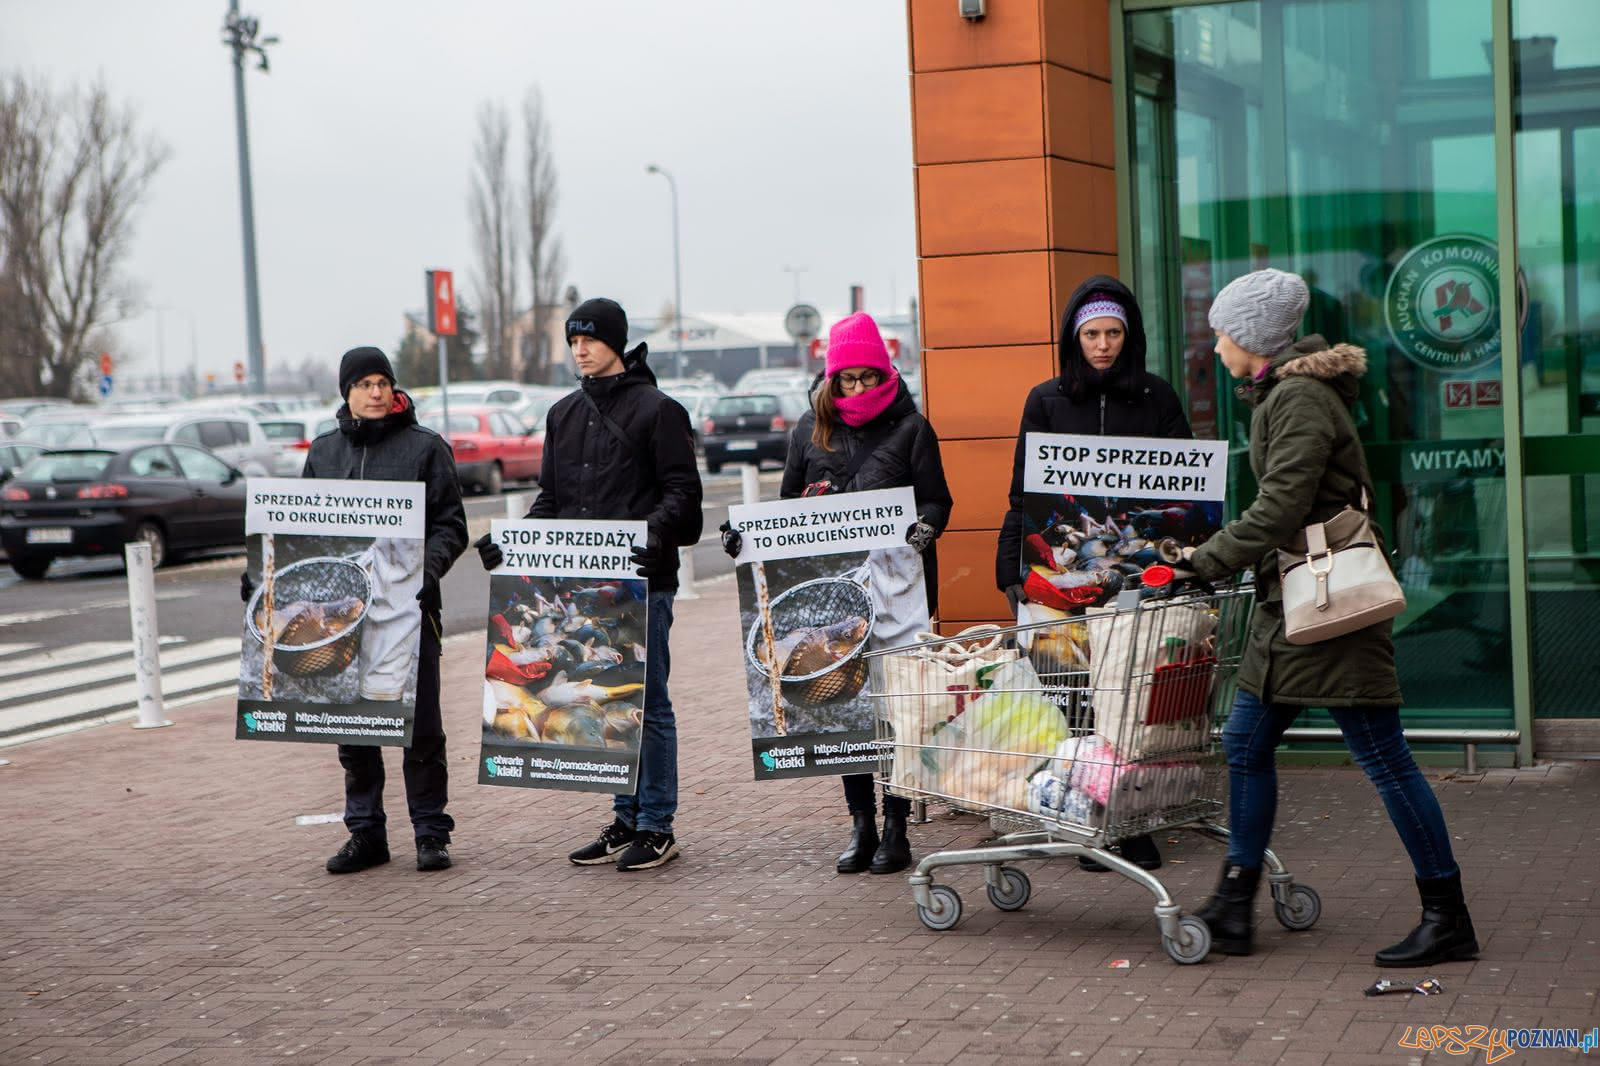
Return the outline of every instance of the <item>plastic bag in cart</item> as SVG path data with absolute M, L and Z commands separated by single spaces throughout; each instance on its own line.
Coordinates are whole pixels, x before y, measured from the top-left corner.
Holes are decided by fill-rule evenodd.
M 1216 615 L 1204 607 L 1177 601 L 1151 609 L 1105 609 L 1086 612 L 1090 649 L 1089 675 L 1096 733 L 1131 760 L 1152 753 L 1182 750 L 1204 745 L 1209 724 L 1208 713 Z
M 964 713 L 935 731 L 923 748 L 923 767 L 937 783 L 933 791 L 964 803 L 1027 812 L 1028 779 L 1054 756 L 1062 742 L 1070 737 L 1067 725 L 1058 708 L 1042 694 L 1038 676 L 1025 658 L 979 668 L 980 695 L 969 704 Z

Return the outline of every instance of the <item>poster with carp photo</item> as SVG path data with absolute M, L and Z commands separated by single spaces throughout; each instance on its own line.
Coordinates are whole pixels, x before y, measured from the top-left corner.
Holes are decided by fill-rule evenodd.
M 560 790 L 632 794 L 637 786 L 646 678 L 648 582 L 638 575 L 630 551 L 646 542 L 647 524 L 635 521 L 525 520 L 492 522 L 491 533 L 506 561 L 491 573 L 482 703 L 483 721 L 478 783 Z
M 420 482 L 250 478 L 246 513 L 247 571 L 255 589 L 244 610 L 235 737 L 240 739 L 399 746 L 409 745 L 415 714 L 416 676 L 422 619 L 416 597 L 421 587 L 425 540 L 425 488 Z
M 929 616 L 920 555 L 906 544 L 906 531 L 916 520 L 915 497 L 910 487 L 732 506 L 728 520 L 742 535 L 742 549 L 736 560 L 740 610 L 741 658 L 746 672 L 754 777 L 761 779 L 862 773 L 876 771 L 875 704 L 868 689 L 870 649 L 908 644 L 928 628 Z

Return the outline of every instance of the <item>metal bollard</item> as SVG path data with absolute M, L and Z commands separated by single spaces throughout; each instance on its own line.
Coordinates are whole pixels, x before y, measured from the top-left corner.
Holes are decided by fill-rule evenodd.
M 164 727 L 173 724 L 162 717 L 164 709 L 160 678 L 159 642 L 151 549 L 148 544 L 138 542 L 125 545 L 125 554 L 129 591 L 129 603 L 138 694 L 138 720 L 134 727 L 140 729 Z
M 674 599 L 685 600 L 691 600 L 700 598 L 695 588 L 695 569 L 693 557 L 693 545 L 679 548 L 679 587 Z
M 506 519 L 510 521 L 518 521 L 525 517 L 527 509 L 523 501 L 523 493 L 509 493 L 505 497 Z
M 741 473 L 742 502 L 747 505 L 759 502 L 760 495 L 759 478 L 759 466 L 755 464 L 741 464 Z

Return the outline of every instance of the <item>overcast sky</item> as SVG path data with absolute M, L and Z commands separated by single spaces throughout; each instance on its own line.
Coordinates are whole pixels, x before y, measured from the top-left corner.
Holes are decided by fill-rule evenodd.
M 830 312 L 844 309 L 849 284 L 864 284 L 869 311 L 904 310 L 916 288 L 905 7 L 891 0 L 587 0 L 244 0 L 241 9 L 278 37 L 270 73 L 246 71 L 263 332 L 267 364 L 338 355 L 353 344 L 397 345 L 403 311 L 421 309 L 426 267 L 453 268 L 464 294 L 473 298 L 467 185 L 476 108 L 487 99 L 516 110 L 530 84 L 543 88 L 561 188 L 556 225 L 566 250 L 568 278 L 584 296 L 611 295 L 638 317 L 652 317 L 672 295 L 671 213 L 667 182 L 644 169 L 651 162 L 673 172 L 679 186 L 684 311 L 782 311 L 793 302 L 797 266 L 800 297 Z M 227 372 L 245 356 L 246 336 L 231 62 L 221 39 L 226 0 L 0 0 L 0 72 L 28 71 L 62 88 L 100 78 L 173 151 L 138 219 L 124 274 L 140 285 L 147 306 L 164 305 L 164 369 L 171 375 L 190 362 L 192 319 L 201 371 Z M 148 312 L 117 327 L 134 372 L 157 369 L 157 316 Z

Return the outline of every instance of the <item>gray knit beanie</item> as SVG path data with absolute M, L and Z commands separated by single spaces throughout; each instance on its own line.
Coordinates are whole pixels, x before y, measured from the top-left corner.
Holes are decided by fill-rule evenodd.
M 1209 323 L 1213 329 L 1225 333 L 1240 347 L 1256 355 L 1273 356 L 1285 349 L 1294 341 L 1309 301 L 1308 289 L 1302 278 L 1295 274 L 1268 268 L 1236 278 L 1218 293 L 1209 311 Z

